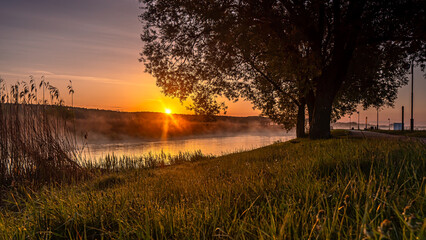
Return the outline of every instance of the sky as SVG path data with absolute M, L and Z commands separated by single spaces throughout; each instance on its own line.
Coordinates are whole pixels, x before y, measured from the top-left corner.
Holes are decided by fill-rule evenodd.
M 141 13 L 138 0 L 75 0 L 71 1 L 61 0 L 0 0 L 0 75 L 9 85 L 17 81 L 28 80 L 32 74 L 38 81 L 42 75 L 53 85 L 60 89 L 62 97 L 68 105 L 72 101 L 66 89 L 69 80 L 74 81 L 74 106 L 125 111 L 142 111 L 163 112 L 166 107 L 177 113 L 190 113 L 178 100 L 165 97 L 155 83 L 155 79 L 145 72 L 143 64 L 138 61 L 143 44 L 139 37 L 143 27 L 137 16 Z M 414 118 L 416 123 L 426 125 L 426 82 L 422 72 L 416 67 L 414 76 L 415 80 L 414 99 Z M 405 120 L 409 123 L 411 86 L 405 86 L 400 91 L 394 108 L 381 109 L 379 122 L 386 123 L 390 117 L 392 122 L 399 122 L 401 117 L 401 105 L 405 106 Z M 243 101 L 228 104 L 227 116 L 247 116 L 258 115 L 259 111 L 253 110 L 250 103 Z M 376 111 L 372 109 L 365 111 L 360 108 L 361 119 L 365 122 L 365 115 L 372 121 L 376 119 Z M 345 117 L 340 121 L 348 121 L 349 117 Z

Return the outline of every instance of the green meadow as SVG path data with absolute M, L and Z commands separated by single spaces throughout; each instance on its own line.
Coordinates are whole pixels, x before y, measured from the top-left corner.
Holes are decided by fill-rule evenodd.
M 34 190 L 19 186 L 5 192 L 0 212 L 0 239 L 7 239 L 426 239 L 426 146 L 420 142 L 368 139 L 352 139 L 339 132 L 340 137 L 328 140 L 316 140 L 298 139 L 268 146 L 250 151 L 237 153 L 215 158 L 207 157 L 190 158 L 186 161 L 177 161 L 172 166 L 161 164 L 151 168 L 122 168 L 116 171 L 96 172 L 91 179 L 71 184 L 51 185 Z

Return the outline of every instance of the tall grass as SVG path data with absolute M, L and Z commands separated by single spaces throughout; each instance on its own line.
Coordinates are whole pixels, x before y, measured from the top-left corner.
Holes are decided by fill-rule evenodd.
M 118 156 L 113 153 L 97 159 L 92 159 L 82 160 L 81 164 L 84 168 L 93 172 L 117 172 L 122 171 L 137 170 L 150 169 L 167 166 L 181 164 L 187 162 L 192 162 L 214 158 L 211 156 L 205 155 L 199 150 L 192 152 L 180 152 L 176 155 L 172 155 L 163 151 L 159 153 L 152 153 L 150 152 L 144 155 L 118 155 Z
M 70 127 L 72 114 L 63 104 L 59 97 L 59 90 L 48 83 L 43 79 L 38 86 L 32 77 L 29 83 L 23 81 L 12 85 L 9 92 L 1 78 L 0 81 L 0 187 L 25 184 L 40 185 L 47 182 L 69 180 L 81 177 L 84 172 L 75 160 L 76 141 Z M 42 100 L 38 96 L 37 91 L 42 91 Z M 50 105 L 47 105 L 46 94 L 50 99 Z
M 320 141 L 300 140 L 280 143 L 251 151 L 228 155 L 206 161 L 188 162 L 169 167 L 119 172 L 110 174 L 72 186 L 46 188 L 38 192 L 9 193 L 5 206 L 0 211 L 0 238 L 9 239 L 39 238 L 46 239 L 259 239 L 425 239 L 426 219 L 426 149 L 423 143 L 387 140 L 333 139 Z

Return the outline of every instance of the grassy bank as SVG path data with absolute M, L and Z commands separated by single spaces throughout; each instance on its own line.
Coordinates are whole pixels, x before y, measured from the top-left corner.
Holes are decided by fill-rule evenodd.
M 393 239 L 425 239 L 426 193 L 426 147 L 418 143 L 383 140 L 349 139 L 345 138 L 318 141 L 298 140 L 276 144 L 251 151 L 233 154 L 213 159 L 188 162 L 173 166 L 150 169 L 125 171 L 102 176 L 91 181 L 73 185 L 47 187 L 37 192 L 21 189 L 8 192 L 0 212 L 0 239 L 49 238 L 96 239 L 105 238 L 120 239 L 149 238 L 166 239 L 361 239 L 365 237 L 378 238 L 387 236 Z

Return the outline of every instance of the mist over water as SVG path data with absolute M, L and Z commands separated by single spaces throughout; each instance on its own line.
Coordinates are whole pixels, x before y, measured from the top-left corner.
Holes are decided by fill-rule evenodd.
M 98 142 L 88 144 L 87 153 L 91 159 L 99 159 L 109 154 L 120 155 L 127 155 L 134 156 L 145 155 L 149 153 L 156 154 L 163 152 L 167 154 L 175 155 L 181 152 L 193 152 L 199 150 L 206 155 L 213 155 L 218 156 L 244 150 L 249 150 L 272 144 L 278 141 L 287 141 L 296 138 L 294 131 L 288 132 L 288 133 L 283 130 L 275 133 L 268 132 L 266 133 L 241 133 L 230 136 L 217 136 L 190 138 L 174 140 L 150 141 L 139 141 L 100 143 Z
M 278 141 L 285 141 L 295 138 L 295 131 L 288 132 L 267 118 L 255 116 L 245 117 L 221 116 L 210 117 L 198 115 L 171 114 L 144 112 L 120 112 L 104 110 L 76 108 L 72 110 L 75 116 L 75 131 L 82 147 L 83 151 L 82 159 L 91 160 L 103 159 L 106 155 L 125 156 L 145 156 L 150 153 L 154 155 L 162 153 L 173 156 L 182 153 L 191 153 L 198 151 L 205 155 L 213 155 L 218 156 L 239 151 L 249 150 L 271 144 Z

